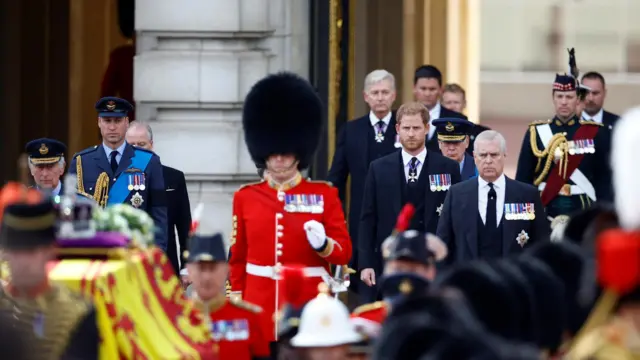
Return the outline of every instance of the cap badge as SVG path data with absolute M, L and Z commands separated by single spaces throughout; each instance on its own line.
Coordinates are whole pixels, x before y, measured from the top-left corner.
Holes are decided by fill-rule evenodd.
M 107 103 L 106 108 L 110 111 L 111 111 L 115 110 L 116 106 L 116 103 L 112 100 L 111 100 Z
M 445 127 L 445 130 L 448 132 L 453 132 L 455 130 L 455 126 L 450 122 L 449 121 Z
M 413 286 L 412 286 L 410 281 L 406 279 L 400 284 L 399 289 L 401 293 L 406 295 L 411 293 L 413 290 Z
M 41 155 L 45 155 L 48 154 L 49 150 L 49 148 L 45 145 L 47 144 L 42 143 L 40 148 L 39 151 Z

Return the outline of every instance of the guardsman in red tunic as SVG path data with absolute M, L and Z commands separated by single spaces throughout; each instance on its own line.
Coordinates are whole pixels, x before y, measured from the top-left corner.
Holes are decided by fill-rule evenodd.
M 269 344 L 262 331 L 261 309 L 257 306 L 238 299 L 228 299 L 224 292 L 224 285 L 228 272 L 227 260 L 223 240 L 220 234 L 212 236 L 195 236 L 190 239 L 188 262 L 187 266 L 194 290 L 191 297 L 204 316 L 208 317 L 211 336 L 217 344 L 220 359 L 253 360 L 270 358 Z
M 415 230 L 401 231 L 405 228 L 404 223 L 409 223 L 408 219 L 402 219 L 406 216 L 411 217 L 410 204 L 400 214 L 396 228 L 397 235 L 392 234 L 382 245 L 382 252 L 385 262 L 383 277 L 381 281 L 381 288 L 384 300 L 361 306 L 355 309 L 352 315 L 352 321 L 358 326 L 364 326 L 366 331 L 367 324 L 382 324 L 386 318 L 394 301 L 401 297 L 404 297 L 419 293 L 427 288 L 436 275 L 436 263 L 445 259 L 447 255 L 447 248 L 440 238 L 430 233 L 421 233 Z
M 352 255 L 352 247 L 337 189 L 325 182 L 306 180 L 299 171 L 308 167 L 316 150 L 322 130 L 323 106 L 314 89 L 307 81 L 291 73 L 279 73 L 265 78 L 255 84 L 246 98 L 243 111 L 243 127 L 249 152 L 256 165 L 267 170 L 263 182 L 243 186 L 235 193 L 233 201 L 233 231 L 230 250 L 230 296 L 240 296 L 245 300 L 259 305 L 264 311 L 265 334 L 272 341 L 276 341 L 278 330 L 274 318 L 282 303 L 282 291 L 279 279 L 282 266 L 294 263 L 304 265 L 305 275 L 317 278 L 317 284 L 332 277 L 330 271 L 330 264 L 347 265 Z

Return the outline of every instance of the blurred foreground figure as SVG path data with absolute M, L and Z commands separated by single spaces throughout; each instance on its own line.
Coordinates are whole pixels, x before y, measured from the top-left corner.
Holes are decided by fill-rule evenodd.
M 581 330 L 569 355 L 568 359 L 618 359 L 623 360 L 640 358 L 640 214 L 637 210 L 637 205 L 640 200 L 640 189 L 637 184 L 637 169 L 628 165 L 637 159 L 638 153 L 635 143 L 640 135 L 640 108 L 634 108 L 623 115 L 614 128 L 612 155 L 613 179 L 616 194 L 615 205 L 620 227 L 603 231 L 598 237 L 596 246 L 597 252 L 598 280 L 604 290 L 590 316 L 589 320 Z

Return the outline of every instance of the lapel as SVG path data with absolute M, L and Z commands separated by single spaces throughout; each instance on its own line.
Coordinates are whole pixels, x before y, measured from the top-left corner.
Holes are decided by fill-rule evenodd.
M 355 148 L 354 150 L 360 154 L 361 163 L 364 167 L 365 174 L 368 169 L 369 163 L 369 146 L 368 142 L 370 136 L 374 136 L 371 133 L 371 126 L 368 115 L 356 120 L 355 129 L 357 133 L 362 135 L 353 137 L 356 139 Z
M 434 213 L 434 207 L 437 206 L 436 201 L 438 197 L 439 197 L 437 193 L 430 191 L 429 186 L 430 186 L 428 176 L 432 174 L 437 174 L 438 168 L 437 170 L 436 165 L 433 159 L 432 152 L 428 150 L 425 158 L 425 162 L 423 165 L 419 175 L 418 176 L 419 180 L 425 189 L 424 208 L 424 225 L 426 229 Z
M 110 164 L 105 151 L 104 146 L 103 144 L 100 144 L 96 150 L 93 155 L 93 158 L 98 166 L 100 168 L 110 176 L 110 178 L 114 176 L 113 175 Z
M 121 159 L 115 174 L 112 177 L 117 178 L 122 172 L 128 168 L 131 163 L 131 159 L 135 154 L 135 152 L 133 146 L 132 146 L 127 143 L 125 146 Z
M 466 239 L 474 258 L 478 257 L 478 217 L 480 216 L 478 210 L 478 181 L 476 177 L 473 181 L 470 181 L 466 189 L 466 194 L 462 194 L 464 200 L 460 202 L 461 207 L 460 212 L 467 221 L 465 221 L 466 231 L 464 232 L 466 235 Z
M 396 155 L 392 157 L 396 162 L 395 166 L 397 170 L 397 176 L 391 176 L 390 179 L 395 183 L 391 185 L 391 189 L 394 189 L 391 195 L 393 203 L 393 208 L 394 214 L 399 214 L 403 207 L 406 196 L 405 197 L 406 187 L 406 179 L 404 170 L 404 166 L 402 158 L 402 151 L 398 151 Z M 387 189 L 381 189 L 381 191 L 387 192 Z
M 502 231 L 503 239 L 502 243 L 503 247 L 503 257 L 509 254 L 512 246 L 515 242 L 517 245 L 516 236 L 519 231 L 516 227 L 519 221 L 511 220 L 505 220 L 504 205 L 503 206 L 503 214 L 501 219 L 502 223 Z M 512 180 L 505 176 L 505 195 L 504 204 L 521 202 L 518 199 L 518 195 L 512 187 Z

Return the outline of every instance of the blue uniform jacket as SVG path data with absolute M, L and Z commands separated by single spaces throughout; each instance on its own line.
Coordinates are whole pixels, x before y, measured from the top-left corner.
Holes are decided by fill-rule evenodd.
M 475 177 L 479 174 L 475 165 L 474 158 L 467 153 L 465 153 L 464 163 L 462 168 L 461 171 L 461 177 L 462 181 L 470 179 Z
M 157 246 L 166 252 L 167 246 L 167 215 L 166 198 L 162 167 L 159 156 L 151 151 L 126 144 L 118 167 L 114 175 L 111 169 L 110 163 L 102 146 L 95 146 L 84 150 L 74 155 L 69 168 L 70 173 L 77 174 L 77 157 L 81 158 L 82 176 L 84 191 L 89 194 L 93 195 L 98 177 L 104 172 L 109 176 L 109 199 L 123 198 L 122 203 L 137 204 L 139 209 L 145 210 L 154 220 L 156 231 L 155 241 Z M 137 180 L 145 183 L 145 189 L 129 190 L 129 186 Z

